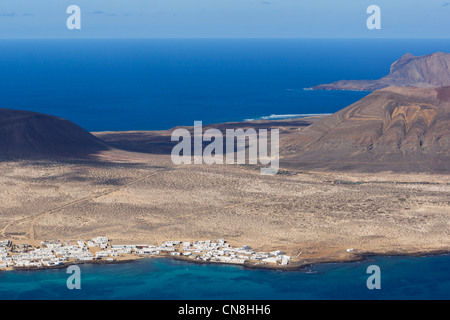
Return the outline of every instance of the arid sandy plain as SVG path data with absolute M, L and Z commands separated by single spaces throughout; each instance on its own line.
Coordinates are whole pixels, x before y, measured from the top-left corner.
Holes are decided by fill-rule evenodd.
M 273 176 L 261 176 L 259 168 L 248 165 L 173 165 L 169 155 L 116 151 L 103 151 L 96 161 L 12 161 L 0 163 L 0 238 L 37 245 L 43 240 L 59 239 L 64 240 L 89 239 L 99 235 L 108 236 L 113 244 L 128 243 L 155 244 L 168 240 L 191 241 L 224 238 L 233 246 L 249 245 L 254 249 L 263 251 L 282 250 L 292 257 L 291 267 L 309 263 L 354 260 L 366 254 L 419 254 L 450 251 L 450 179 L 448 175 L 424 174 L 334 172 L 283 171 Z M 112 133 L 97 133 L 98 137 L 105 138 Z

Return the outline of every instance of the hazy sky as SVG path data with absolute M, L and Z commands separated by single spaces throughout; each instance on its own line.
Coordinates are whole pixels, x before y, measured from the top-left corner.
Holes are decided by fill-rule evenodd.
M 0 0 L 0 38 L 188 38 L 236 38 L 323 37 L 327 38 L 344 37 L 424 38 L 450 38 L 450 0 L 310 0 L 306 1 L 300 0 Z M 66 12 L 67 6 L 77 4 L 82 10 L 81 30 L 67 30 L 66 21 L 69 16 Z M 381 30 L 367 30 L 366 21 L 369 16 L 366 12 L 367 7 L 374 4 L 381 8 Z

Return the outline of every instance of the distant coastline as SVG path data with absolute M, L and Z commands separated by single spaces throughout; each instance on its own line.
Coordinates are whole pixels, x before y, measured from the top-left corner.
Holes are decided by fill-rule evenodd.
M 253 118 L 245 119 L 242 121 L 247 122 L 262 120 L 278 120 L 295 119 L 308 117 L 315 116 L 324 116 L 332 114 L 330 113 L 311 113 L 309 114 L 272 114 L 268 116 L 264 116 Z
M 253 79 L 244 79 L 248 83 L 251 90 L 245 86 L 242 86 L 240 83 L 230 85 L 230 87 L 223 88 L 223 82 L 217 81 L 217 83 L 221 83 L 220 90 L 217 90 L 218 87 L 208 87 L 206 82 L 214 83 L 218 79 L 205 77 L 200 80 L 204 81 L 196 90 L 188 86 L 186 88 L 181 86 L 168 88 L 167 91 L 162 91 L 163 94 L 159 96 L 158 86 L 152 87 L 147 85 L 141 87 L 146 89 L 142 89 L 145 94 L 139 95 L 139 92 L 122 92 L 120 90 L 115 91 L 115 88 L 123 88 L 121 80 L 113 83 L 111 88 L 103 88 L 112 94 L 112 96 L 108 96 L 106 100 L 101 100 L 106 97 L 102 97 L 95 101 L 83 100 L 77 101 L 76 99 L 73 104 L 83 106 L 75 108 L 73 106 L 68 106 L 67 108 L 59 108 L 59 101 L 55 101 L 55 105 L 58 105 L 58 108 L 54 109 L 56 112 L 66 113 L 75 117 L 75 120 L 78 114 L 84 114 L 86 110 L 84 108 L 92 108 L 93 114 L 100 114 L 103 117 L 104 121 L 99 121 L 99 118 L 92 117 L 93 124 L 115 129 L 124 125 L 134 128 L 136 131 L 132 131 L 139 134 L 122 133 L 123 138 L 120 137 L 121 133 L 119 130 L 110 131 L 110 132 L 98 132 L 104 137 L 111 136 L 107 142 L 120 148 L 121 146 L 130 147 L 139 147 L 140 149 L 130 150 L 124 148 L 122 150 L 139 152 L 144 151 L 141 155 L 133 154 L 135 162 L 145 159 L 145 157 L 149 157 L 155 154 L 154 158 L 158 160 L 163 157 L 159 157 L 167 153 L 167 149 L 170 150 L 170 145 L 167 145 L 167 135 L 170 135 L 169 131 L 165 132 L 165 136 L 151 136 L 155 131 L 150 131 L 150 134 L 146 137 L 142 130 L 140 132 L 139 126 L 150 126 L 159 121 L 169 119 L 166 113 L 168 109 L 172 116 L 171 121 L 179 121 L 180 118 L 186 117 L 186 114 L 183 114 L 184 109 L 171 109 L 170 106 L 190 106 L 189 115 L 197 117 L 198 115 L 203 115 L 205 110 L 210 110 L 210 118 L 204 120 L 221 119 L 223 115 L 235 115 L 242 118 L 247 117 L 248 114 L 251 116 L 255 114 L 267 114 L 264 116 L 255 119 L 246 119 L 256 121 L 250 125 L 258 125 L 268 126 L 269 122 L 279 125 L 280 123 L 276 123 L 277 120 L 287 119 L 284 125 L 286 129 L 285 133 L 289 133 L 289 130 L 296 130 L 299 132 L 311 122 L 303 118 L 312 116 L 319 117 L 330 113 L 313 113 L 314 114 L 298 113 L 289 113 L 295 110 L 294 112 L 317 111 L 319 112 L 333 112 L 333 108 L 337 108 L 340 103 L 347 105 L 346 101 L 354 100 L 360 96 L 357 94 L 333 94 L 333 93 L 304 94 L 301 89 L 299 91 L 285 91 L 288 86 L 301 88 L 309 83 L 317 81 L 309 78 L 317 74 L 313 72 L 315 70 L 308 70 L 290 75 L 290 73 L 285 70 L 301 70 L 300 68 L 294 68 L 292 65 L 286 65 L 284 62 L 284 57 L 291 51 L 282 52 L 283 58 L 276 61 L 281 65 L 276 67 L 279 71 L 286 75 L 286 83 L 280 83 L 279 86 L 275 86 L 277 84 L 276 80 L 270 83 L 265 80 L 260 83 L 252 80 L 258 80 L 261 77 L 261 74 L 272 74 L 272 73 L 265 72 L 272 69 L 265 70 L 264 72 L 245 73 L 245 68 L 241 71 L 242 65 L 239 65 L 237 69 L 240 73 L 245 78 L 245 75 L 252 75 Z M 346 184 L 340 189 L 352 188 L 352 183 L 355 183 L 356 186 L 360 181 L 367 181 L 366 178 L 356 177 L 332 177 L 329 175 L 327 177 L 319 175 L 313 177 L 309 172 L 304 175 L 307 179 L 303 179 L 303 176 L 295 180 L 297 177 L 294 176 L 297 174 L 303 174 L 304 172 L 297 168 L 292 170 L 293 174 L 287 178 L 292 179 L 286 182 L 285 189 L 280 188 L 277 189 L 277 192 L 289 194 L 290 188 L 294 188 L 304 182 L 304 188 L 300 188 L 292 193 L 291 199 L 281 198 L 284 195 L 267 192 L 264 188 L 266 186 L 266 181 L 258 180 L 258 182 L 263 187 L 253 190 L 253 194 L 264 195 L 266 197 L 260 202 L 270 208 L 267 209 L 262 206 L 245 212 L 248 213 L 250 217 L 256 216 L 256 214 L 263 214 L 267 212 L 276 213 L 276 210 L 285 208 L 277 208 L 275 205 L 279 200 L 289 213 L 298 213 L 297 208 L 294 206 L 299 205 L 295 201 L 290 202 L 291 199 L 295 200 L 297 195 L 304 191 L 306 194 L 309 194 L 310 190 L 314 190 L 309 186 L 315 185 L 320 187 L 324 185 L 327 190 L 338 189 L 336 186 L 341 183 L 336 181 L 350 181 L 341 184 Z M 415 207 L 411 210 L 411 202 L 413 205 L 417 204 L 420 199 L 415 198 L 413 191 L 404 189 L 398 191 L 402 194 L 395 197 L 395 204 L 393 202 L 389 202 L 392 192 L 396 186 L 394 186 L 394 180 L 401 181 L 400 179 L 389 178 L 389 183 L 393 184 L 385 187 L 380 185 L 378 193 L 375 192 L 373 187 L 371 192 L 373 191 L 375 202 L 379 208 L 375 208 L 375 206 L 369 208 L 369 204 L 364 203 L 364 209 L 362 203 L 352 199 L 349 200 L 350 208 L 342 208 L 342 212 L 346 214 L 346 219 L 350 213 L 352 217 L 363 218 L 363 214 L 373 213 L 375 216 L 376 213 L 382 213 L 382 217 L 389 217 L 392 221 L 384 220 L 386 229 L 389 230 L 389 226 L 400 220 L 395 214 L 388 210 L 400 208 L 405 216 L 418 218 L 414 215 L 416 212 L 411 212 L 416 209 Z M 323 249 L 327 246 L 319 247 L 324 243 L 317 242 L 317 245 L 310 250 L 312 252 L 308 258 L 305 258 L 304 264 L 329 263 L 330 262 L 359 261 L 367 256 L 400 255 L 404 254 L 412 256 L 419 254 L 414 251 L 408 252 L 402 250 L 396 252 L 366 253 L 357 250 L 354 253 L 345 253 L 345 246 L 349 247 L 358 242 L 354 241 L 356 236 L 352 236 L 357 233 L 352 232 L 362 232 L 359 234 L 360 237 L 364 230 L 356 227 L 356 222 L 348 229 L 350 231 L 347 235 L 341 237 L 347 240 L 350 239 L 348 242 L 344 242 L 334 247 L 335 243 L 331 241 L 335 241 L 337 238 L 331 239 L 329 252 Z M 67 180 L 73 179 L 74 186 L 83 186 L 82 182 L 86 181 L 86 185 L 90 182 L 92 183 L 100 181 L 102 188 L 111 188 L 106 190 L 118 190 L 118 187 L 124 186 L 124 189 L 127 185 L 123 181 L 142 181 L 138 179 L 145 179 L 147 176 L 142 174 L 142 177 L 137 178 L 134 175 L 126 176 L 124 171 L 123 176 L 120 175 L 122 172 L 117 173 L 117 177 L 114 176 L 110 179 L 103 180 L 103 173 L 98 169 L 98 172 L 93 169 L 93 176 L 91 180 L 88 176 L 88 172 L 86 168 L 78 168 L 78 171 L 65 173 L 71 178 Z M 318 202 L 311 202 L 305 212 L 309 215 L 310 220 L 306 220 L 311 224 L 308 225 L 321 226 L 315 230 L 312 229 L 308 230 L 307 226 L 302 230 L 311 231 L 311 234 L 315 234 L 316 232 L 323 232 L 319 230 L 322 225 L 320 222 L 318 223 L 315 217 L 322 214 L 322 212 L 336 213 L 332 211 L 336 202 L 330 203 L 328 208 L 323 207 L 322 205 L 325 201 L 321 197 L 322 191 L 314 191 L 314 195 L 317 198 L 313 200 Z M 228 183 L 230 180 L 227 179 L 238 179 L 242 177 L 242 174 L 247 174 L 248 172 L 240 172 L 238 167 L 236 171 L 229 171 L 220 172 L 216 179 L 224 178 L 218 181 L 217 186 L 224 182 Z M 420 241 L 420 233 L 416 238 L 407 238 L 406 234 L 402 240 L 406 242 L 399 242 L 407 248 L 432 248 L 432 245 L 422 246 Z M 377 232 L 366 233 L 369 238 L 370 236 L 380 237 L 376 239 L 383 239 L 385 246 L 378 246 L 384 250 L 389 247 L 391 238 L 387 231 L 381 230 Z M 271 226 L 270 230 L 276 230 L 276 226 L 278 222 L 285 228 L 303 228 L 302 222 L 300 220 L 294 222 L 295 227 L 289 226 L 286 224 L 286 221 L 278 221 L 272 217 L 267 219 L 273 224 L 267 223 L 268 226 Z M 197 182 L 197 172 L 187 171 L 186 175 L 181 175 L 181 171 L 172 170 L 173 176 L 179 180 L 174 179 L 173 181 L 190 181 L 186 178 L 192 178 L 195 175 L 196 178 L 190 180 Z M 5 182 L 12 186 L 17 186 L 18 189 L 22 181 L 14 177 L 6 177 Z M 146 76 L 153 75 L 161 76 L 162 74 L 158 74 L 157 72 L 150 72 L 155 70 L 149 68 L 145 69 L 145 74 L 143 78 L 137 77 L 134 79 L 136 81 L 141 81 L 143 79 L 147 79 Z M 352 62 L 349 65 L 343 65 L 342 69 L 355 70 L 360 67 Z M 42 97 L 43 99 L 48 99 L 47 93 L 45 89 L 38 86 L 35 88 L 33 86 L 29 86 L 29 88 L 43 91 Z M 256 242 L 260 240 L 258 233 L 248 233 L 249 239 Z M 50 170 L 46 173 L 49 177 L 54 177 L 55 186 L 58 186 L 59 178 Z M 255 65 L 264 67 L 265 65 L 251 59 L 246 62 L 253 68 Z M 123 121 L 123 114 L 120 113 L 125 111 L 126 114 L 130 114 L 135 116 L 134 120 L 130 118 L 129 121 Z M 86 72 L 85 68 L 76 71 L 80 72 L 80 79 L 83 79 L 84 74 L 93 74 L 95 71 Z M 448 244 L 437 241 L 433 243 L 434 248 L 441 248 Z M 331 71 L 323 76 L 327 79 L 335 78 L 337 75 Z M 124 97 L 139 96 L 141 97 L 132 103 Z M 290 242 L 284 242 L 287 249 L 290 244 L 298 244 L 295 242 L 294 237 L 290 238 Z M 39 182 L 42 183 L 42 186 L 51 186 L 46 184 L 50 180 L 43 177 Z M 148 194 L 144 194 L 141 199 L 144 204 L 143 205 L 150 206 L 151 204 L 145 202 L 148 198 L 146 197 Z M 338 222 L 339 216 L 333 217 L 330 215 L 325 218 L 330 219 L 332 222 Z M 234 199 L 231 196 L 228 199 L 239 202 L 239 193 L 231 195 L 235 197 Z M 346 190 L 339 195 L 342 197 L 338 200 L 345 203 Z M 250 266 L 252 268 L 275 268 L 267 265 Z M 250 124 L 245 122 L 233 122 L 243 127 L 249 126 Z M 64 194 L 60 194 L 61 198 L 58 198 L 57 203 L 64 203 L 66 198 L 63 198 Z M 224 217 L 227 213 L 222 211 L 221 207 L 217 209 L 217 217 L 222 213 Z M 89 199 L 89 195 L 83 194 L 84 190 L 80 190 L 80 199 L 84 201 L 82 195 Z M 339 228 L 340 225 L 336 223 L 327 225 L 329 228 Z M 167 202 L 165 202 L 164 195 L 161 196 L 161 206 L 165 205 L 167 209 Z M 404 197 L 403 194 L 413 194 L 412 200 L 406 200 L 406 196 Z M 132 201 L 134 198 L 123 196 L 123 202 Z M 112 105 L 112 108 L 110 108 L 109 99 L 115 103 L 123 103 L 123 105 Z M 132 221 L 136 224 L 131 224 L 131 229 L 133 231 L 134 226 L 139 225 L 139 220 Z M 298 141 L 292 141 L 292 149 L 302 143 L 298 143 Z M 21 105 L 13 103 L 18 101 L 5 99 L 5 103 L 11 102 L 13 105 Z M 60 226 L 53 226 L 52 232 L 57 233 Z M 42 101 L 36 101 L 37 108 L 42 108 Z M 430 252 L 445 253 L 447 250 L 432 250 Z M 293 262 L 291 266 L 281 267 L 283 269 L 296 268 Z M 172 214 L 184 213 L 185 212 L 177 209 L 172 212 Z M 246 177 L 247 181 L 252 181 L 254 177 L 249 173 L 249 177 Z M 293 55 L 296 58 L 295 61 L 300 61 L 300 56 L 296 53 Z M 442 202 L 442 206 L 436 209 L 445 210 L 445 202 Z M 203 69 L 203 75 L 208 75 L 209 69 Z M 418 225 L 418 222 L 414 221 L 411 222 L 411 226 L 414 227 Z M 121 93 L 120 97 L 114 96 L 113 93 L 120 91 Z M 22 77 L 19 79 L 12 77 L 14 81 L 11 82 L 13 85 L 15 80 L 24 81 Z M 372 247 L 368 246 L 364 248 L 378 248 L 374 241 Z M 185 190 L 192 190 L 192 185 L 186 186 Z M 83 92 L 75 97 L 88 96 Z M 240 100 L 226 100 L 239 96 Z M 145 221 L 150 227 L 154 221 Z M 146 47 L 145 50 L 152 51 L 153 47 Z M 147 93 L 149 87 L 156 91 Z M 173 191 L 175 195 L 177 191 L 181 191 L 174 188 L 170 191 Z M 130 106 L 130 109 L 125 108 L 121 109 L 123 105 Z M 417 184 L 423 182 L 419 180 L 423 178 L 420 177 L 416 181 Z M 425 180 L 426 183 L 433 183 L 434 180 Z M 167 184 L 163 184 L 166 191 L 169 190 Z M 49 211 L 45 207 L 45 210 L 42 210 L 44 217 L 45 213 Z M 17 230 L 15 234 L 21 234 L 20 232 L 24 232 L 23 230 Z M 315 64 L 312 62 L 309 63 L 311 65 L 320 66 L 320 63 Z M 133 88 L 142 88 L 137 85 L 129 86 Z M 362 130 L 365 133 L 367 127 L 361 126 Z M 386 198 L 382 198 L 381 202 L 377 196 L 381 195 Z M 217 124 L 216 126 L 229 125 L 226 123 Z M 291 151 L 296 154 L 301 153 L 294 149 Z M 151 164 L 155 165 L 155 163 L 162 166 L 163 165 L 155 160 L 155 162 Z M 185 257 L 183 260 L 197 262 Z M 14 59 L 15 56 L 11 54 L 8 59 Z M 218 96 L 209 95 L 211 93 L 219 93 Z M 270 114 L 273 111 L 280 112 L 280 114 Z M 378 175 L 373 179 L 382 179 L 385 180 Z M 307 67 L 308 63 L 302 63 L 301 66 Z M 144 168 L 145 174 L 148 174 L 148 168 Z M 410 222 L 405 219 L 405 225 L 409 225 Z M 170 66 L 173 61 L 165 61 Z M 335 153 L 329 152 L 325 155 L 334 155 Z M 187 202 L 190 199 L 187 192 L 186 195 Z M 289 120 L 302 119 L 302 120 L 289 122 Z M 109 193 L 103 198 L 112 197 Z M 309 235 L 311 238 L 304 237 L 310 241 L 310 239 L 316 239 Z M 191 211 L 191 214 L 195 214 L 196 210 L 194 209 Z M 216 227 L 212 224 L 207 226 L 211 228 Z M 252 52 L 246 52 L 250 58 Z M 268 91 L 267 88 L 274 88 L 273 91 Z M 175 97 L 173 100 L 167 99 L 167 97 Z M 104 105 L 111 109 L 102 109 Z M 371 225 L 372 227 L 379 227 L 374 223 Z M 400 227 L 396 230 L 398 233 L 401 233 Z M 202 263 L 220 263 L 220 262 L 202 262 Z M 209 177 L 207 172 L 202 177 Z M 386 208 L 386 203 L 393 208 Z M 88 221 L 85 222 L 87 226 L 92 222 Z M 333 57 L 337 62 L 339 56 Z M 429 252 L 421 252 L 420 254 L 429 254 Z M 61 85 L 64 86 L 67 84 L 61 81 Z M 277 109 L 276 106 L 283 106 L 283 108 Z M 436 214 L 436 222 L 440 216 Z M 8 229 L 14 229 L 9 227 L 14 225 L 7 225 Z M 345 51 L 346 56 L 351 50 Z M 72 63 L 71 57 L 66 58 Z M 161 79 L 169 81 L 172 78 Z M 99 48 L 93 51 L 95 53 L 98 52 Z M 317 161 L 318 158 L 314 157 L 313 161 Z M 190 121 L 185 119 L 182 120 L 189 123 Z M 86 129 L 90 130 L 89 125 L 86 126 Z M 141 142 L 148 142 L 147 146 Z M 27 177 L 26 172 L 21 175 Z M 59 190 L 55 188 L 55 195 Z M 298 245 L 299 248 L 303 247 L 303 244 Z M 52 56 L 50 53 L 47 58 L 51 58 Z M 139 71 L 138 75 L 140 75 L 141 70 L 135 69 Z M 111 160 L 105 155 L 106 160 Z M 372 161 L 367 162 L 372 166 Z M 34 96 L 30 90 L 30 96 Z M 364 188 L 365 185 L 361 184 L 361 187 Z M 106 205 L 103 203 L 97 207 L 101 207 L 101 205 Z M 116 263 L 107 261 L 105 263 Z M 224 91 L 224 98 L 221 96 Z M 285 240 L 281 240 L 280 243 L 283 243 Z M 94 173 L 99 175 L 94 177 Z M 330 197 L 332 196 L 332 192 L 330 191 Z M 358 210 L 353 210 L 356 206 Z M 184 218 L 180 215 L 180 220 Z M 231 222 L 229 225 L 235 226 Z M 333 230 L 324 228 L 323 230 Z M 371 240 L 366 240 L 368 244 Z M 358 221 L 356 220 L 347 219 L 352 221 Z M 18 170 L 23 170 L 23 168 L 19 168 Z M 83 208 L 79 209 L 81 213 Z M 241 210 L 247 210 L 247 207 Z M 241 223 L 246 220 L 240 220 Z M 308 51 L 308 55 L 315 56 L 310 54 Z M 323 48 L 319 48 L 322 52 Z M 98 81 L 98 83 L 102 83 L 102 81 Z M 155 106 L 151 108 L 147 106 Z M 231 106 L 231 110 L 227 108 Z M 111 112 L 103 112 L 106 110 Z M 72 119 L 71 116 L 66 117 Z M 302 49 L 302 46 L 297 48 Z M 362 53 L 358 52 L 359 56 Z M 52 75 L 49 70 L 49 75 Z M 304 77 L 299 77 L 299 74 Z M 360 195 L 363 195 L 361 190 Z M 435 199 L 432 199 L 435 204 Z M 83 117 L 87 119 L 90 117 Z M 292 123 L 297 122 L 295 125 Z M 348 59 L 350 62 L 352 59 Z M 374 63 L 378 63 L 376 60 Z M 33 75 L 30 76 L 33 79 Z M 277 79 L 275 76 L 273 79 Z M 86 83 L 89 84 L 89 80 Z M 69 85 L 67 88 L 71 88 Z M 261 106 L 261 110 L 258 109 Z M 150 121 L 156 121 L 151 123 Z M 16 181 L 18 184 L 14 184 Z M 355 192 L 359 191 L 355 189 Z M 238 190 L 240 193 L 242 190 Z M 337 193 L 333 193 L 335 196 Z M 14 234 L 12 231 L 10 234 Z M 223 203 L 227 202 L 224 200 Z M 92 105 L 90 103 L 95 103 Z M 363 191 L 368 191 L 365 189 Z M 365 209 L 368 208 L 366 212 Z M 314 213 L 319 213 L 316 215 Z M 100 226 L 100 224 L 95 225 Z M 298 267 L 303 267 L 300 265 Z M 165 53 L 162 56 L 165 56 Z M 442 193 L 445 196 L 445 193 Z
M 448 250 L 439 250 L 427 252 L 397 253 L 393 252 L 381 253 L 363 253 L 355 255 L 352 259 L 333 260 L 327 261 L 326 259 L 321 261 L 298 264 L 287 266 L 258 265 L 248 264 L 238 264 L 218 262 L 212 262 L 195 260 L 184 257 L 165 255 L 166 256 L 138 257 L 129 259 L 110 261 L 103 260 L 89 261 L 76 261 L 57 266 L 29 267 L 21 267 L 10 270 L 0 270 L 0 274 L 3 272 L 36 272 L 50 270 L 55 270 L 64 269 L 72 265 L 76 265 L 81 266 L 86 265 L 99 266 L 106 265 L 129 264 L 135 263 L 140 261 L 163 260 L 170 260 L 179 261 L 195 265 L 204 265 L 211 266 L 215 265 L 230 266 L 240 268 L 251 271 L 256 270 L 278 271 L 290 273 L 291 272 L 305 272 L 309 268 L 316 266 L 333 264 L 334 265 L 349 263 L 365 262 L 374 260 L 378 258 L 411 258 L 418 257 L 422 258 L 444 256 L 450 256 L 450 249 Z
M 188 257 L 178 256 L 172 256 L 168 254 L 153 256 L 146 256 L 140 255 L 127 257 L 124 259 L 111 261 L 103 260 L 81 261 L 72 261 L 56 266 L 28 267 L 18 267 L 8 270 L 0 270 L 0 273 L 5 272 L 16 271 L 20 272 L 27 271 L 38 271 L 59 269 L 63 269 L 73 265 L 109 265 L 131 263 L 144 260 L 167 259 L 186 262 L 191 264 L 210 265 L 223 265 L 241 267 L 248 270 L 269 270 L 289 272 L 303 271 L 308 268 L 319 265 L 363 262 L 372 260 L 381 257 L 421 257 L 446 256 L 450 256 L 450 248 L 446 250 L 416 251 L 407 252 L 403 251 L 371 252 L 356 252 L 344 259 L 332 259 L 322 258 L 315 260 L 301 262 L 297 261 L 285 266 L 268 264 L 238 263 L 228 263 L 216 261 L 207 261 L 192 259 Z

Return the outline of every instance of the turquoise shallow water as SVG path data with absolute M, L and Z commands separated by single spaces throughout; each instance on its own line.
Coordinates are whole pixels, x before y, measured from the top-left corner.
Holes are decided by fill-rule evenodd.
M 81 265 L 81 290 L 68 290 L 66 286 L 67 274 L 65 269 L 21 272 L 0 272 L 0 299 L 7 299 L 181 299 L 360 299 L 450 299 L 450 255 L 423 257 L 377 257 L 361 262 L 314 265 L 304 270 L 287 272 L 257 269 L 246 269 L 240 266 L 190 263 L 168 259 L 151 259 L 123 264 L 99 265 Z M 366 286 L 367 276 L 366 272 L 368 265 L 377 264 L 381 269 L 381 290 L 369 290 Z

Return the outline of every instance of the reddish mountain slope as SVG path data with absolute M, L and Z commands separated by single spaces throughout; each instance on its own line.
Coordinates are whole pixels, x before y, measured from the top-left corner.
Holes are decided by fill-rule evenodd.
M 342 80 L 329 84 L 323 84 L 313 87 L 313 89 L 320 90 L 364 90 L 371 91 L 391 86 L 437 87 L 450 86 L 450 54 L 439 52 L 433 54 L 416 57 L 408 53 L 392 64 L 390 70 L 390 74 L 378 80 Z
M 308 127 L 283 139 L 281 143 L 284 165 L 312 169 L 337 169 L 341 170 L 352 169 L 367 171 L 389 170 L 398 171 L 417 171 L 450 172 L 450 87 L 432 88 L 390 87 L 376 91 L 364 98 L 332 115 L 325 117 Z

